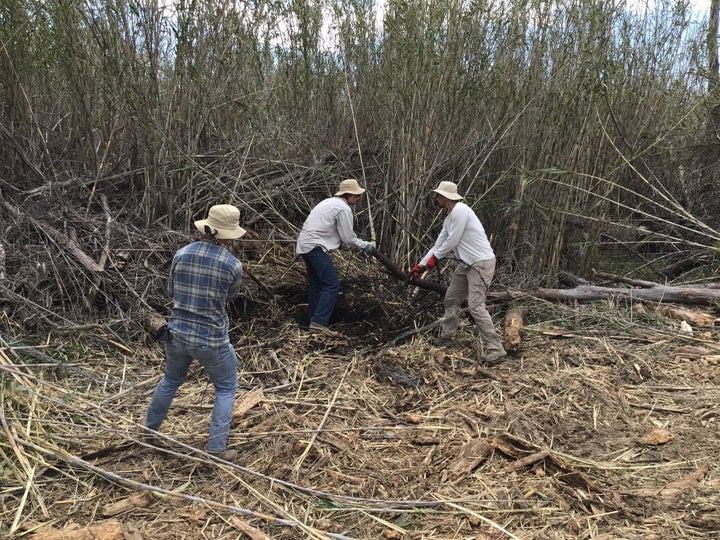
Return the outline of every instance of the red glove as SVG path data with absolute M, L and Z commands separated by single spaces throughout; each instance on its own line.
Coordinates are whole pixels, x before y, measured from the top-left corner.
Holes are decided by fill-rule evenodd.
M 437 262 L 437 259 L 433 254 L 428 260 L 426 264 L 427 268 L 431 270 L 432 269 L 436 266 Z
M 409 276 L 411 280 L 413 280 L 420 279 L 421 275 L 425 268 L 421 266 L 416 264 L 416 265 L 412 267 L 409 273 Z

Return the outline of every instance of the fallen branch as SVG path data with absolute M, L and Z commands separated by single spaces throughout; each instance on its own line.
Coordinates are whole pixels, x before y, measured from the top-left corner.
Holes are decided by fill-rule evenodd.
M 391 275 L 400 281 L 413 285 L 420 288 L 440 293 L 440 294 L 444 295 L 446 291 L 446 287 L 444 285 L 424 279 L 420 279 L 410 280 L 408 273 L 404 271 L 390 260 L 387 256 L 377 250 L 373 250 L 372 255 L 382 264 L 386 267 Z
M 547 448 L 531 454 L 523 458 L 517 459 L 516 461 L 512 462 L 505 467 L 506 471 L 510 472 L 514 472 L 534 464 L 538 462 L 542 461 L 551 455 L 551 450 Z
M 14 217 L 20 221 L 24 218 L 32 222 L 36 227 L 42 231 L 52 240 L 61 247 L 65 247 L 85 268 L 92 272 L 103 272 L 104 268 L 99 264 L 90 256 L 84 252 L 76 240 L 40 220 L 32 218 L 31 216 L 22 214 L 20 209 L 6 202 L 5 206 Z
M 631 279 L 595 271 L 595 276 L 626 283 L 636 286 L 632 288 L 622 287 L 607 287 L 583 284 L 571 289 L 552 289 L 540 288 L 527 291 L 488 291 L 487 301 L 509 301 L 527 296 L 549 301 L 593 301 L 624 297 L 656 302 L 677 303 L 700 305 L 713 305 L 720 302 L 720 287 L 709 284 L 702 286 L 670 286 L 647 281 Z M 423 279 L 409 280 L 408 275 L 385 255 L 374 249 L 373 256 L 386 267 L 392 276 L 411 285 L 443 294 L 447 291 L 444 285 Z
M 651 288 L 618 288 L 584 285 L 569 289 L 550 289 L 540 288 L 528 291 L 489 292 L 487 296 L 489 301 L 507 301 L 527 296 L 550 301 L 593 301 L 624 297 L 645 301 L 699 305 L 713 305 L 720 302 L 720 290 L 712 288 L 668 286 L 659 285 Z

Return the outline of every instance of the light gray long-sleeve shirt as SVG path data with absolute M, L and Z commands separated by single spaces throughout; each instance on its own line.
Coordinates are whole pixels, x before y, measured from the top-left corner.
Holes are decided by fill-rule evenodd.
M 453 253 L 458 260 L 470 265 L 480 261 L 492 259 L 495 255 L 481 222 L 472 209 L 463 202 L 458 202 L 445 218 L 442 229 L 434 245 L 421 260 L 420 265 L 425 266 L 429 258 L 433 255 L 439 260 Z
M 341 243 L 351 247 L 362 249 L 366 248 L 371 243 L 358 238 L 353 227 L 353 210 L 342 197 L 330 197 L 317 204 L 310 213 L 304 223 L 296 243 L 296 255 L 304 254 L 319 246 L 328 251 L 334 250 L 340 247 Z

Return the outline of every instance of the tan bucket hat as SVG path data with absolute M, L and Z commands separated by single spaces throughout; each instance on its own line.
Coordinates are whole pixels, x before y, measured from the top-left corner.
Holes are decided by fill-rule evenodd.
M 366 191 L 362 186 L 361 188 L 356 179 L 345 179 L 339 184 L 339 188 L 337 192 L 334 196 L 340 196 L 346 194 L 360 195 Z
M 209 226 L 213 235 L 218 239 L 237 239 L 245 235 L 247 231 L 239 226 L 239 220 L 240 212 L 235 206 L 224 204 L 212 206 L 209 211 L 207 219 L 199 220 L 194 222 L 195 227 L 202 233 L 207 233 L 204 226 Z
M 459 200 L 463 199 L 463 196 L 459 195 L 457 191 L 457 186 L 455 183 L 448 181 L 443 181 L 439 183 L 437 188 L 433 191 L 451 200 Z

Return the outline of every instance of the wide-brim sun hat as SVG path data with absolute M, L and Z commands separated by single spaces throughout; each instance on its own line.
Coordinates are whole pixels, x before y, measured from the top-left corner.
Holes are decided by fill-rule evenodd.
M 360 195 L 366 191 L 362 186 L 361 188 L 356 179 L 344 179 L 339 185 L 338 191 L 336 192 L 334 196 L 340 196 L 346 194 Z
M 221 240 L 237 239 L 245 235 L 247 231 L 239 226 L 239 220 L 240 212 L 235 206 L 224 204 L 212 206 L 209 211 L 206 219 L 195 221 L 194 225 L 200 233 L 210 234 Z M 206 230 L 206 226 L 210 228 L 210 231 Z
M 432 190 L 435 192 L 451 200 L 460 200 L 464 198 L 457 191 L 457 186 L 455 183 L 448 181 L 441 181 L 436 189 Z

